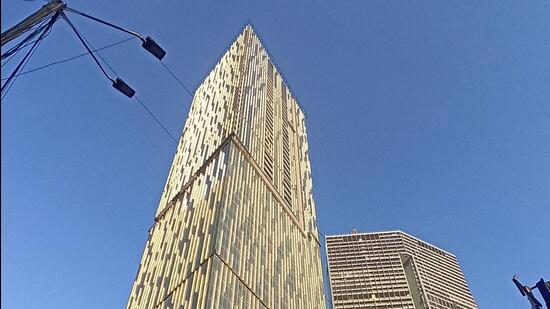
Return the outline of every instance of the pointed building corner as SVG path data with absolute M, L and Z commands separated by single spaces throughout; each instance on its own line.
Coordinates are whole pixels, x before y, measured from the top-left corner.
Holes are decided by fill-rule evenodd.
M 153 225 L 150 230 L 127 305 L 127 309 L 150 308 L 326 308 L 322 264 L 317 229 L 306 128 L 303 114 L 249 20 L 230 42 L 227 48 L 197 88 L 185 126 L 183 135 L 172 163 Z

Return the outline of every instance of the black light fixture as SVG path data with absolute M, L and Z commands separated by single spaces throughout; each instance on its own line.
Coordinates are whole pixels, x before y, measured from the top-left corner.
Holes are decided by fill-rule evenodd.
M 118 77 L 113 81 L 112 86 L 119 91 L 128 97 L 131 98 L 135 95 L 135 90 L 134 90 L 125 82 L 120 78 Z
M 147 36 L 144 41 L 141 37 L 143 42 L 142 47 L 148 51 L 153 55 L 161 61 L 166 54 L 166 51 L 159 46 L 150 36 Z

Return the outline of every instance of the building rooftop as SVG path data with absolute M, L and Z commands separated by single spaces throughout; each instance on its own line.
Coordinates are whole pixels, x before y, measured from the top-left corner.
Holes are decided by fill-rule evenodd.
M 369 235 L 378 234 L 401 234 L 407 236 L 424 243 L 436 248 L 446 253 L 455 257 L 457 256 L 441 248 L 423 240 L 416 237 L 400 230 L 381 231 L 379 232 L 359 232 L 355 230 L 350 233 L 344 234 L 327 235 L 326 234 L 325 239 L 341 237 L 346 236 Z

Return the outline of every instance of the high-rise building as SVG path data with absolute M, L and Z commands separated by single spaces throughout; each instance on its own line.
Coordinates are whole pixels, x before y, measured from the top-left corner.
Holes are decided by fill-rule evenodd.
M 326 236 L 326 243 L 330 283 L 334 309 L 362 308 L 371 309 L 393 308 L 408 309 L 475 309 L 477 306 L 458 263 L 456 256 L 400 231 L 373 233 L 356 233 L 342 235 Z
M 148 238 L 126 308 L 325 308 L 319 239 L 317 229 L 304 114 L 251 26 L 246 26 L 195 92 L 191 107 Z

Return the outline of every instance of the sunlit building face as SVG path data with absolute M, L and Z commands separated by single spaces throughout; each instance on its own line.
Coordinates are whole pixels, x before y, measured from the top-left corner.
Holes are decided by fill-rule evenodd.
M 304 113 L 251 27 L 247 25 L 195 92 L 192 104 L 148 238 L 126 308 L 325 308 L 319 241 L 312 190 L 312 184 Z
M 374 309 L 389 308 L 412 309 L 476 309 L 477 306 L 458 263 L 454 255 L 400 231 L 374 233 L 355 233 L 343 235 L 326 236 L 326 244 L 333 309 L 346 309 L 357 308 Z

